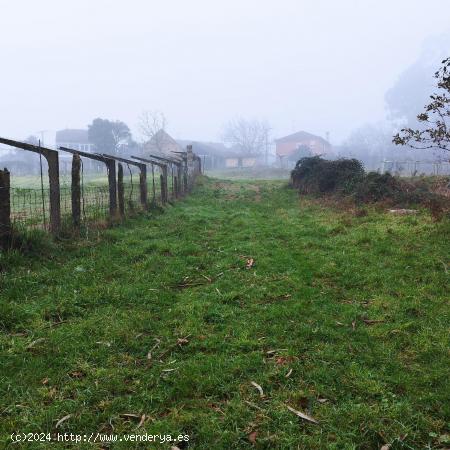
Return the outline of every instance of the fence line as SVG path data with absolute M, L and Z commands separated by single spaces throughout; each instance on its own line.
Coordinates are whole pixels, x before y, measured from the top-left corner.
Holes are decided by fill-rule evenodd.
M 423 161 L 419 160 L 418 161 L 412 160 L 388 160 L 384 159 L 381 163 L 381 173 L 390 172 L 406 176 L 414 176 L 422 174 L 443 175 L 450 175 L 450 163 L 446 161 L 427 160 Z
M 67 148 L 60 147 L 59 151 L 72 153 L 71 185 L 60 182 L 58 151 L 16 141 L 0 138 L 0 143 L 37 153 L 48 161 L 48 187 L 44 185 L 41 173 L 41 188 L 17 188 L 10 185 L 10 173 L 7 168 L 0 170 L 0 247 L 8 246 L 14 231 L 18 229 L 41 229 L 57 235 L 63 226 L 78 229 L 89 222 L 111 221 L 131 215 L 138 211 L 145 211 L 159 203 L 163 206 L 187 194 L 191 189 L 195 179 L 201 172 L 200 160 L 192 151 L 192 146 L 187 147 L 186 152 L 182 152 L 173 157 L 151 155 L 148 159 L 136 157 L 128 159 L 113 155 L 88 153 Z M 82 158 L 92 159 L 105 164 L 108 177 L 108 185 L 85 185 Z

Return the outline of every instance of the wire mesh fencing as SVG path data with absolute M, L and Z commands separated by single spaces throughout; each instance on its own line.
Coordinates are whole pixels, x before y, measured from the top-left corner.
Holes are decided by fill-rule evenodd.
M 10 188 L 10 193 L 11 223 L 17 228 L 25 228 L 48 229 L 50 213 L 49 188 L 42 189 L 30 188 Z
M 64 228 L 75 228 L 79 230 L 105 222 L 110 223 L 131 216 L 137 212 L 150 209 L 154 206 L 164 206 L 189 192 L 194 179 L 201 171 L 201 167 L 191 149 L 189 158 L 174 160 L 155 157 L 156 161 L 133 156 L 138 162 L 116 156 L 93 154 L 62 149 L 72 154 L 71 159 L 64 158 L 55 150 L 38 147 L 16 141 L 11 141 L 0 138 L 8 144 L 36 153 L 38 172 L 12 177 L 8 169 L 0 170 L 0 247 L 6 234 L 3 229 L 38 230 L 49 231 L 56 235 Z M 63 170 L 58 163 L 60 157 L 65 164 Z M 67 170 L 71 160 L 71 171 Z

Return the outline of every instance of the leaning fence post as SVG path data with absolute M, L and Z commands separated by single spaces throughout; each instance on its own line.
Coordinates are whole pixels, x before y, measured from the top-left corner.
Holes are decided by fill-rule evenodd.
M 81 159 L 78 154 L 73 154 L 72 162 L 71 181 L 71 194 L 72 216 L 73 223 L 74 227 L 79 228 L 81 221 L 81 192 L 80 181 Z
M 11 236 L 11 216 L 10 193 L 10 175 L 9 171 L 5 168 L 4 170 L 0 170 L 0 248 L 7 248 L 9 244 Z
M 119 212 L 122 217 L 125 215 L 125 202 L 124 193 L 123 172 L 123 167 L 121 163 L 118 163 L 118 182 L 117 184 L 118 196 Z

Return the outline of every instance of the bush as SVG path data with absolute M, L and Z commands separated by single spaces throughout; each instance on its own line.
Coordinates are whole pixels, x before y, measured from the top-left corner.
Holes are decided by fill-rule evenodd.
M 371 203 L 380 201 L 395 197 L 402 191 L 401 184 L 398 180 L 389 173 L 381 174 L 374 172 L 370 172 L 355 186 L 354 197 L 356 201 L 364 203 Z
M 421 180 L 412 182 L 403 180 L 388 173 L 382 174 L 374 172 L 365 173 L 361 162 L 355 159 L 341 159 L 334 161 L 328 161 L 317 156 L 300 158 L 291 174 L 292 185 L 305 194 L 318 194 L 333 193 L 346 196 L 353 199 L 358 204 L 385 202 L 391 206 L 404 207 L 421 205 L 429 209 L 434 218 L 441 219 L 450 208 L 450 199 L 431 191 L 429 184 Z
M 311 193 L 320 194 L 334 192 L 349 193 L 353 191 L 355 187 L 364 177 L 364 168 L 361 162 L 355 159 L 341 159 L 333 161 L 325 160 L 318 156 L 306 157 L 300 159 L 291 173 L 291 179 L 293 186 L 297 188 L 303 193 Z

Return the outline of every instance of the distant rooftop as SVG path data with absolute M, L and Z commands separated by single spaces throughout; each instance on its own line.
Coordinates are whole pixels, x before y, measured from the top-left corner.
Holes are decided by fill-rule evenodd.
M 328 141 L 321 137 L 304 131 L 300 131 L 278 139 L 275 139 L 275 142 L 279 143 L 290 142 L 301 140 L 308 140 L 313 139 L 318 140 L 327 145 L 330 145 Z

